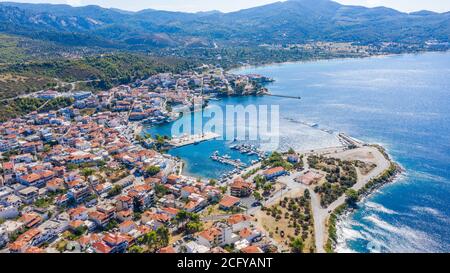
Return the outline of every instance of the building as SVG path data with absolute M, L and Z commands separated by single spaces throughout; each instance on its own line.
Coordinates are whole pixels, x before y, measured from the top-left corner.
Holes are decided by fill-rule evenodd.
M 234 232 L 236 232 L 240 231 L 245 228 L 249 228 L 251 224 L 251 217 L 247 215 L 243 214 L 235 214 L 231 216 L 227 219 L 228 226 L 229 224 Z
M 287 173 L 285 169 L 282 167 L 276 167 L 267 170 L 263 172 L 263 176 L 268 180 L 272 180 L 278 177 L 286 174 Z
M 295 164 L 299 162 L 300 159 L 298 155 L 296 154 L 288 154 L 287 157 L 288 162 Z
M 17 217 L 19 214 L 18 208 L 14 206 L 6 206 L 0 205 L 0 220 L 9 219 Z
M 252 191 L 252 184 L 244 181 L 245 180 L 239 177 L 240 178 L 235 179 L 231 185 L 230 186 L 231 195 L 237 197 L 247 197 L 251 195 Z
M 38 196 L 39 189 L 35 187 L 31 186 L 21 190 L 18 192 L 18 196 L 22 199 L 23 203 L 28 204 L 30 204 L 34 202 Z
M 319 181 L 323 178 L 323 175 L 312 171 L 307 171 L 307 172 L 294 179 L 296 182 L 304 184 L 309 186 L 310 185 Z
M 225 195 L 219 203 L 219 208 L 223 210 L 230 210 L 240 205 L 240 200 L 239 198 L 227 195 Z

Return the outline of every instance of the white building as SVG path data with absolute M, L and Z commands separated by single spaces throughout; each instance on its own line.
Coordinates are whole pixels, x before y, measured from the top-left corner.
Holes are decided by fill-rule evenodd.
M 211 249 L 194 241 L 193 241 L 186 243 L 186 248 L 188 253 L 206 253 Z
M 4 206 L 0 205 L 0 219 L 8 219 L 15 218 L 19 215 L 19 211 L 18 211 L 17 207 L 13 206 Z

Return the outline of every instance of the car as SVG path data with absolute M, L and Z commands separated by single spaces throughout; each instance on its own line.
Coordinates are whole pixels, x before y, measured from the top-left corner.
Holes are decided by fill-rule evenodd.
M 252 203 L 252 207 L 258 207 L 262 205 L 261 202 L 255 201 L 257 202 Z

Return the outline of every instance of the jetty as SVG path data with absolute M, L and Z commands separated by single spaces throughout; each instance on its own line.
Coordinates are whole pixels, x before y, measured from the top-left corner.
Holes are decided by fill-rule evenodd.
M 275 97 L 286 98 L 301 100 L 301 97 L 300 96 L 296 96 L 282 95 L 278 95 L 267 93 L 263 95 Z
M 364 143 L 361 141 L 357 140 L 354 138 L 347 135 L 343 133 L 339 133 L 337 136 L 340 142 L 345 146 L 351 146 L 358 147 L 362 147 Z
M 181 147 L 185 146 L 198 144 L 202 142 L 214 139 L 220 137 L 220 134 L 215 133 L 211 132 L 205 132 L 207 133 L 192 135 L 184 135 L 179 137 L 175 137 L 168 141 L 168 145 L 175 147 Z
M 228 156 L 220 156 L 218 152 L 215 152 L 211 157 L 212 160 L 225 164 L 233 166 L 236 168 L 241 169 L 245 168 L 247 165 L 239 160 L 232 159 Z

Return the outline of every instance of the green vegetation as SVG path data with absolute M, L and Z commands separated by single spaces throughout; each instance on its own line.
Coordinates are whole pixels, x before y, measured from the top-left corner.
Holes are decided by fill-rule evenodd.
M 357 174 L 354 161 L 343 161 L 343 160 L 312 155 L 308 157 L 308 163 L 311 168 L 321 170 L 327 173 L 325 182 L 321 185 L 315 187 L 314 191 L 320 194 L 321 198 L 321 205 L 325 208 L 335 201 L 357 182 Z
M 141 238 L 138 241 L 139 244 L 142 244 L 146 246 L 148 252 L 152 253 L 156 252 L 159 248 L 166 247 L 169 243 L 170 237 L 169 230 L 165 227 L 161 227 L 156 230 L 157 231 L 152 231 L 146 234 Z M 133 253 L 141 253 L 145 251 L 142 247 L 138 246 L 139 247 L 130 248 L 129 251 Z
M 153 176 L 159 173 L 161 170 L 159 166 L 151 166 L 146 169 L 146 175 L 151 176 Z
M 334 243 L 335 245 L 337 238 L 337 234 L 336 223 L 339 215 L 341 215 L 347 208 L 347 204 L 344 204 L 336 208 L 334 212 L 330 214 L 327 226 L 328 226 L 328 237 L 327 241 L 325 245 L 325 250 L 328 254 L 333 252 Z
M 336 224 L 338 217 L 344 213 L 348 208 L 352 208 L 352 205 L 354 205 L 354 201 L 359 199 L 362 196 L 367 194 L 377 187 L 386 183 L 390 182 L 401 169 L 397 164 L 391 163 L 390 167 L 384 172 L 376 178 L 373 179 L 366 184 L 363 188 L 356 192 L 352 190 L 346 192 L 347 198 L 347 202 L 337 208 L 332 212 L 330 216 L 327 224 L 328 228 L 328 238 L 325 247 L 326 252 L 331 253 L 333 252 L 333 249 L 337 239 L 336 228 Z
M 250 170 L 244 174 L 242 176 L 243 179 L 247 179 L 251 177 L 249 176 L 251 176 L 258 172 L 261 168 L 254 168 Z
M 308 251 L 312 252 L 311 247 L 313 236 L 313 221 L 311 204 L 310 199 L 310 191 L 306 190 L 302 197 L 290 198 L 286 197 L 277 205 L 272 206 L 268 208 L 262 208 L 266 215 L 272 217 L 275 224 L 270 230 L 266 230 L 278 236 L 276 238 L 283 240 L 287 237 L 289 245 L 294 253 L 300 253 Z
M 182 210 L 177 213 L 177 214 L 174 220 L 175 224 L 179 226 L 180 227 L 185 228 L 185 232 L 188 234 L 192 234 L 197 232 L 203 229 L 203 224 L 200 219 L 199 215 L 195 213 L 190 213 L 183 210 Z
M 113 197 L 118 195 L 122 193 L 122 187 L 119 185 L 114 185 L 112 189 L 108 191 L 108 195 L 109 197 Z
M 47 101 L 42 99 L 34 98 L 19 98 L 12 100 L 4 101 L 0 102 L 0 122 L 6 121 L 12 118 L 16 118 L 34 111 L 46 112 L 51 110 L 55 110 L 69 106 L 73 103 L 73 99 L 66 97 L 60 97 Z M 0 98 L 2 93 L 0 92 Z
M 303 251 L 304 246 L 303 242 L 301 238 L 295 238 L 291 243 L 291 249 L 293 253 L 302 253 Z
M 266 159 L 262 162 L 262 166 L 263 168 L 268 167 L 280 167 L 280 166 L 287 170 L 291 170 L 293 167 L 293 165 L 285 160 L 280 152 L 273 152 L 270 156 L 270 157 Z
M 34 207 L 35 206 L 39 208 L 47 208 L 51 206 L 53 204 L 54 200 L 52 197 L 44 197 L 46 198 L 41 198 L 37 199 L 34 203 Z

